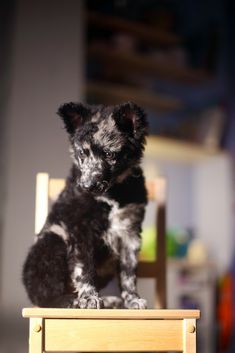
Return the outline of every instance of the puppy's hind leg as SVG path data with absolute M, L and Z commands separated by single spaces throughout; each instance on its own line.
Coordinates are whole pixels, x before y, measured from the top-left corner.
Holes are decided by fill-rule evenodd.
M 23 271 L 23 282 L 26 288 L 29 298 L 33 304 L 42 307 L 46 307 L 55 306 L 55 303 L 60 301 L 58 300 L 66 295 L 68 276 L 68 269 L 66 255 L 67 257 L 66 245 L 62 238 L 52 232 L 48 232 L 43 235 L 31 248 L 24 264 Z M 69 306 L 69 303 L 64 302 L 63 306 Z

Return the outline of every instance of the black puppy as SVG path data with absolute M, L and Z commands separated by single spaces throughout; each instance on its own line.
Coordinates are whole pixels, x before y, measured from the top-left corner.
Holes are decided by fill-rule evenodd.
M 87 106 L 75 103 L 64 104 L 59 109 L 58 114 L 62 119 L 69 136 L 73 161 L 73 165 L 65 187 L 58 199 L 53 205 L 42 231 L 37 235 L 35 244 L 31 247 L 23 268 L 23 281 L 29 297 L 33 304 L 43 307 L 57 306 L 85 308 L 101 308 L 107 305 L 97 293 L 117 274 L 124 308 L 134 308 L 139 309 L 146 308 L 146 301 L 138 296 L 136 288 L 136 275 L 137 259 L 141 241 L 140 236 L 142 222 L 147 198 L 142 171 L 139 164 L 143 153 L 147 128 L 146 116 L 141 108 L 130 102 L 118 106 L 113 107 L 95 106 Z

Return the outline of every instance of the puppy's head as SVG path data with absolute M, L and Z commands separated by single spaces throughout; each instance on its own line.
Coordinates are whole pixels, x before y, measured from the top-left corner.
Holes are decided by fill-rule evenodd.
M 147 132 L 147 123 L 144 111 L 134 103 L 130 102 L 115 106 L 89 106 L 78 103 L 68 103 L 61 106 L 57 112 L 62 119 L 70 139 L 72 156 L 75 164 L 78 170 L 78 178 L 77 183 L 81 189 L 97 194 L 101 194 L 108 190 L 114 183 L 121 182 L 131 173 L 132 168 L 139 164 L 144 150 L 145 139 Z

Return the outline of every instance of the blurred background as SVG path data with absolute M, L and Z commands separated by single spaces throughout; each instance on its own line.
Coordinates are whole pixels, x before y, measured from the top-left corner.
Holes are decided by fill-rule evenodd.
M 147 177 L 153 178 L 159 175 L 166 177 L 168 186 L 167 203 L 167 260 L 168 308 L 198 308 L 202 310 L 202 317 L 199 324 L 198 353 L 235 352 L 235 323 L 234 318 L 235 296 L 235 234 L 234 219 L 235 183 L 234 176 L 235 154 L 235 110 L 233 68 L 235 54 L 234 27 L 234 5 L 233 1 L 213 0 L 110 0 L 91 1 L 67 0 L 2 0 L 0 11 L 0 166 L 1 174 L 0 193 L 1 197 L 0 210 L 0 353 L 27 352 L 28 321 L 21 318 L 21 308 L 30 305 L 21 282 L 22 265 L 33 239 L 35 212 L 35 181 L 36 173 L 45 171 L 54 177 L 66 177 L 70 166 L 67 138 L 60 122 L 55 113 L 61 103 L 74 100 L 92 103 L 115 104 L 131 100 L 144 107 L 149 117 L 149 134 L 143 166 Z M 155 231 L 151 217 L 153 210 L 149 205 L 143 231 L 143 249 L 141 255 L 144 259 L 151 260 Z M 151 307 L 151 283 L 140 284 L 143 295 L 147 296 Z

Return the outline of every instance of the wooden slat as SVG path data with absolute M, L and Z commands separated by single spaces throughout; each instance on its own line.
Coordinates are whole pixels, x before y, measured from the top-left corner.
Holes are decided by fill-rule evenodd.
M 106 82 L 98 81 L 88 81 L 86 88 L 86 92 L 88 96 L 96 97 L 97 102 L 101 102 L 101 100 L 103 104 L 119 104 L 125 101 L 129 101 L 131 100 L 140 105 L 147 108 L 147 107 L 157 111 L 173 111 L 178 110 L 183 108 L 183 104 L 180 100 L 163 95 L 158 94 L 154 94 L 143 89 L 135 88 L 134 87 L 117 84 L 111 84 Z
M 43 334 L 44 336 L 43 319 L 41 318 L 30 318 L 30 323 L 29 342 L 29 353 L 43 353 L 44 349 L 43 344 L 44 343 L 44 339 Z
M 90 352 L 94 351 L 99 352 L 104 351 L 109 352 L 120 351 L 165 351 L 170 350 L 179 351 L 183 348 L 182 325 L 182 320 L 159 320 L 153 321 L 133 320 L 131 323 L 126 320 L 74 320 L 59 320 L 47 319 L 45 322 L 45 351 L 75 351 Z
M 149 309 L 143 310 L 113 309 L 104 309 L 100 310 L 94 309 L 70 309 L 48 308 L 24 308 L 22 313 L 24 317 L 32 317 L 55 318 L 78 318 L 85 319 L 83 318 L 92 319 L 141 319 L 145 320 L 162 319 L 173 319 L 194 318 L 196 319 L 200 317 L 200 310 L 172 310 L 168 309 L 160 310 Z
M 48 202 L 49 182 L 49 174 L 47 173 L 38 173 L 36 177 L 36 190 L 35 211 L 35 234 L 38 234 L 41 230 L 45 222 L 48 212 Z
M 160 78 L 173 80 L 177 82 L 196 84 L 198 84 L 206 81 L 212 78 L 206 72 L 200 69 L 192 69 L 183 67 L 179 67 L 173 64 L 166 63 L 157 61 L 156 59 L 148 56 L 135 53 L 112 49 L 106 46 L 92 46 L 88 48 L 88 56 L 99 60 L 109 67 L 117 68 L 119 73 L 127 74 L 135 72 L 139 75 L 148 75 L 152 77 L 156 77 Z
M 147 25 L 142 24 L 139 22 L 129 21 L 119 17 L 103 15 L 103 14 L 95 12 L 88 12 L 87 15 L 88 25 L 93 25 L 107 30 L 115 30 L 132 35 L 139 39 L 144 41 L 145 43 L 160 44 L 165 46 L 178 45 L 182 42 L 179 37 L 172 33 L 162 31 Z
M 159 176 L 159 177 L 151 179 L 150 178 L 146 179 L 145 184 L 147 189 L 148 195 L 148 200 L 151 201 L 153 200 L 157 202 L 158 206 L 160 204 L 164 204 L 166 201 L 166 179 L 162 177 Z
M 148 195 L 148 200 L 151 201 L 156 201 L 156 195 L 157 197 L 156 191 L 157 183 L 155 179 L 147 179 L 145 182 L 146 187 Z
M 157 261 L 152 262 L 142 261 L 138 263 L 137 274 L 138 277 L 141 278 L 157 278 L 158 274 L 158 270 Z
M 158 205 L 157 210 L 157 215 L 156 224 L 158 241 L 156 242 L 157 264 L 159 264 L 159 267 L 157 276 L 157 280 L 155 284 L 156 288 L 156 302 L 155 307 L 163 309 L 167 307 L 167 292 L 166 269 L 166 256 L 167 258 L 166 249 L 166 217 L 165 196 L 164 192 L 163 198 Z
M 194 319 L 184 319 L 183 322 L 183 353 L 196 353 L 196 320 Z
M 65 186 L 65 179 L 59 178 L 50 178 L 49 181 L 49 198 L 51 201 L 55 201 Z

